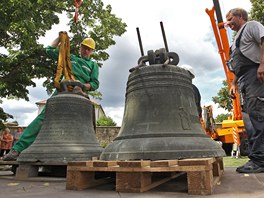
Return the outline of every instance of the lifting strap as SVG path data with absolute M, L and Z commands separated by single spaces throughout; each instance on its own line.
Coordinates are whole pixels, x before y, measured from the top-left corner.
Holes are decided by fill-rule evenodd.
M 75 77 L 73 76 L 71 64 L 70 59 L 70 43 L 69 38 L 66 32 L 60 32 L 59 37 L 60 35 L 60 47 L 58 60 L 58 64 L 56 74 L 54 81 L 54 86 L 59 90 L 61 90 L 60 84 L 60 80 L 62 76 L 62 72 L 63 72 L 64 78 L 64 80 L 75 80 Z

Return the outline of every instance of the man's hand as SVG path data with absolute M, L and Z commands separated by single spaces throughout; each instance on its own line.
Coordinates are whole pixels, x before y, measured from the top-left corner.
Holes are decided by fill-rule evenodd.
M 57 37 L 56 39 L 51 42 L 50 46 L 54 47 L 58 47 L 58 46 L 60 42 L 60 37 Z
M 260 82 L 264 83 L 264 37 L 262 37 L 261 40 L 261 54 L 260 63 L 259 67 L 257 71 L 257 77 Z
M 88 83 L 86 85 L 85 83 L 85 88 L 88 92 L 91 88 L 91 85 Z
M 260 82 L 264 83 L 264 63 L 260 64 L 258 69 L 257 72 L 257 77 Z
M 234 83 L 231 83 L 230 90 L 230 96 L 233 100 L 234 99 L 236 98 L 235 94 L 237 93 L 236 86 Z

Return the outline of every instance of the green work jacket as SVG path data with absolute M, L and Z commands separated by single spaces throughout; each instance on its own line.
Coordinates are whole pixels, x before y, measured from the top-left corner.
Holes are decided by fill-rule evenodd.
M 99 68 L 97 64 L 95 62 L 88 58 L 82 58 L 78 56 L 72 54 L 71 53 L 70 58 L 72 69 L 73 74 L 76 80 L 78 80 L 82 83 L 87 84 L 88 82 L 91 86 L 91 91 L 98 89 L 99 85 L 98 77 L 99 75 Z M 49 46 L 46 48 L 46 52 L 47 54 L 51 59 L 58 60 L 59 52 L 59 48 Z

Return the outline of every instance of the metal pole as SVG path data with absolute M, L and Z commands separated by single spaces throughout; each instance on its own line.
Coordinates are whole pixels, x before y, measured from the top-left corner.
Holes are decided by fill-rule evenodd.
M 218 23 L 218 24 L 223 22 L 223 20 L 220 7 L 219 2 L 218 0 L 213 0 L 214 7 L 217 19 Z
M 144 53 L 142 43 L 140 34 L 138 26 L 136 29 L 137 30 L 137 34 L 140 48 L 141 54 L 141 56 L 144 56 Z
M 163 25 L 163 23 L 161 20 L 160 24 L 162 32 L 162 34 L 163 38 L 166 51 L 169 52 L 169 51 L 168 47 L 165 33 Z

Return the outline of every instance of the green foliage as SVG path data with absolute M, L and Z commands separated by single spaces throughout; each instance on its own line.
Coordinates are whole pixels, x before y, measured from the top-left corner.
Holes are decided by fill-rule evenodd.
M 229 94 L 229 90 L 228 85 L 226 80 L 224 80 L 223 83 L 224 87 L 223 87 L 219 90 L 217 94 L 219 95 L 212 97 L 212 100 L 214 103 L 218 103 L 219 106 L 229 111 L 231 111 L 233 107 L 232 102 L 232 100 Z
M 252 4 L 252 8 L 250 12 L 250 16 L 252 20 L 253 19 L 257 21 L 258 21 L 264 25 L 264 5 L 263 0 L 250 0 Z
M 220 114 L 215 118 L 215 122 L 218 123 L 222 123 L 223 120 L 228 120 L 228 117 L 232 115 L 228 113 L 226 114 Z
M 103 116 L 97 120 L 97 126 L 116 126 L 116 124 L 111 117 Z
M 61 23 L 58 14 L 63 14 L 65 18 L 69 17 L 69 21 L 71 40 L 71 53 L 79 54 L 79 44 L 84 38 L 89 36 L 93 37 L 96 42 L 96 50 L 93 57 L 100 65 L 110 57 L 105 50 L 110 46 L 115 44 L 113 37 L 122 35 L 126 30 L 126 24 L 112 13 L 112 9 L 110 5 L 104 6 L 102 0 L 89 0 L 83 1 L 82 5 L 79 10 L 79 20 L 77 24 L 73 21 L 74 7 L 72 0 L 22 0 L 0 1 L 0 16 L 1 20 L 0 27 L 0 46 L 8 51 L 8 55 L 0 54 L 0 74 L 1 78 L 0 85 L 0 97 L 5 98 L 11 97 L 20 98 L 28 100 L 28 93 L 27 86 L 36 86 L 32 79 L 35 78 L 41 78 L 46 77 L 46 81 L 42 84 L 49 90 L 53 89 L 53 78 L 55 75 L 57 64 L 53 61 L 48 59 L 42 45 L 38 43 L 38 39 L 51 29 L 52 25 Z M 54 35 L 50 42 L 55 39 L 59 35 Z
M 102 99 L 102 95 L 101 92 L 100 92 L 96 90 L 94 91 L 92 91 L 88 94 L 90 95 L 95 99 L 101 100 Z
M 106 148 L 108 144 L 107 142 L 104 142 L 99 145 L 103 148 Z

